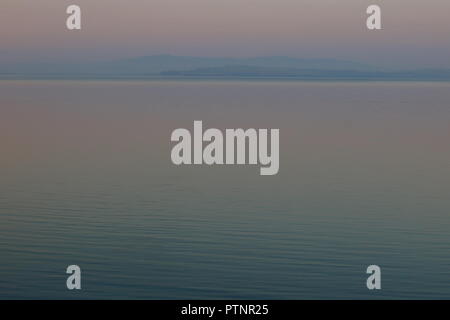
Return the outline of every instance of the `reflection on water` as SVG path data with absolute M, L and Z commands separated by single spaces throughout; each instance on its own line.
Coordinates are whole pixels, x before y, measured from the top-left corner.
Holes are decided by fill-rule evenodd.
M 0 81 L 0 298 L 143 298 L 147 299 L 200 298 L 300 299 L 305 298 L 450 298 L 450 197 L 450 150 L 449 146 L 450 84 L 400 83 L 213 82 L 93 82 Z M 173 166 L 170 160 L 170 133 L 176 128 L 190 128 L 195 120 L 202 120 L 205 128 L 280 128 L 280 170 L 277 176 L 260 176 L 258 166 Z M 70 292 L 65 287 L 65 267 L 77 263 L 82 269 L 82 292 Z M 372 263 L 382 266 L 382 291 L 374 292 L 366 289 L 366 267 Z

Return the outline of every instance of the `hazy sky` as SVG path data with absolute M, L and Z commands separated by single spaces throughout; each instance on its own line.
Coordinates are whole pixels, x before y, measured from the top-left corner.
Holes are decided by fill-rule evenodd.
M 0 0 L 0 64 L 21 62 L 106 60 L 164 53 L 179 55 L 242 57 L 251 56 L 282 55 L 307 58 L 335 58 L 366 62 L 376 65 L 406 67 L 450 67 L 450 0 L 444 0 L 121 0 Z M 383 31 L 368 31 L 365 26 L 366 8 L 371 4 L 379 4 L 382 8 Z M 76 4 L 82 7 L 82 31 L 68 31 L 65 26 L 66 6 Z

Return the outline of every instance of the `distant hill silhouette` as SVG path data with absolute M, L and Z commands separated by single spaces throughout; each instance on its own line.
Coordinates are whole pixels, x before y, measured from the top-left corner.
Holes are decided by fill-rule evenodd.
M 190 57 L 188 56 L 177 56 L 165 54 L 161 55 L 147 56 L 113 61 L 82 64 L 45 63 L 12 65 L 0 67 L 0 72 L 4 73 L 41 74 L 54 74 L 58 73 L 63 74 L 104 74 L 127 75 L 133 74 L 138 75 L 146 74 L 149 75 L 156 75 L 162 72 L 172 70 L 188 70 L 198 68 L 230 66 L 240 66 L 244 65 L 248 66 L 269 67 L 298 68 L 302 68 L 328 70 L 343 70 L 347 69 L 358 70 L 374 69 L 369 66 L 359 63 L 330 59 L 303 59 L 277 56 L 269 57 L 243 58 Z
M 135 78 L 176 77 L 197 77 L 238 78 L 242 77 L 265 78 L 329 79 L 422 80 L 450 80 L 450 70 L 386 71 L 375 67 L 356 62 L 333 59 L 305 59 L 277 56 L 246 58 L 227 58 L 176 56 L 164 54 L 112 61 L 80 64 L 47 63 L 23 64 L 0 66 L 0 78 L 66 78 L 70 79 L 77 78 Z
M 305 59 L 277 56 L 246 58 L 226 58 L 204 57 L 193 57 L 166 55 L 157 55 L 113 62 L 111 66 L 117 70 L 119 69 L 124 72 L 154 73 L 158 73 L 171 70 L 187 70 L 199 68 L 204 68 L 228 66 L 244 66 L 267 67 L 311 69 L 330 70 L 344 70 L 348 69 L 359 70 L 364 70 L 373 69 L 372 67 L 359 63 L 348 61 L 329 59 Z

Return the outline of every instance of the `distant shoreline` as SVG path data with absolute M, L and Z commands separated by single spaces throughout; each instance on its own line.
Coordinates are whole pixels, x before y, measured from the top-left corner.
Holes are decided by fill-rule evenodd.
M 101 62 L 63 64 L 59 63 L 21 64 L 0 66 L 0 79 L 39 80 L 154 80 L 162 81 L 169 80 L 202 80 L 211 81 L 216 80 L 233 81 L 237 80 L 252 81 L 392 81 L 407 81 L 446 82 L 450 81 L 450 69 L 415 66 L 409 69 L 388 69 L 357 62 L 334 59 L 307 59 L 277 56 L 271 56 L 247 58 L 226 58 L 178 56 L 163 54 L 164 55 L 143 56 L 129 59 Z
M 419 77 L 397 76 L 388 77 L 382 76 L 339 76 L 341 77 L 325 76 L 272 76 L 268 75 L 264 76 L 242 75 L 177 75 L 89 75 L 85 74 L 75 75 L 51 74 L 0 74 L 0 80 L 78 80 L 89 81 L 87 80 L 118 81 L 122 80 L 129 81 L 180 81 L 184 80 L 211 81 L 275 81 L 298 82 L 450 82 L 450 76 L 432 77 Z

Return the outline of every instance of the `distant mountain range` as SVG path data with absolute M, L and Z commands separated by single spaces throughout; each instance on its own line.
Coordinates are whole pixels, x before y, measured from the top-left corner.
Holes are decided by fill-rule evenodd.
M 240 66 L 286 68 L 332 70 L 344 70 L 348 69 L 365 70 L 372 68 L 366 65 L 349 61 L 336 60 L 332 59 L 303 59 L 279 56 L 247 58 L 222 58 L 200 57 L 193 57 L 166 55 L 157 55 L 113 62 L 103 67 L 120 72 L 149 73 L 159 73 L 171 70 L 185 71 L 200 68 L 211 68 L 229 66 L 227 67 Z
M 197 78 L 201 77 L 214 78 L 277 78 L 310 79 L 344 79 L 349 80 L 353 79 L 394 80 L 450 80 L 450 70 L 429 70 L 391 71 L 381 70 L 372 66 L 356 62 L 332 59 L 304 59 L 278 56 L 247 58 L 232 58 L 194 57 L 167 55 L 155 55 L 115 61 L 81 64 L 59 64 L 55 63 L 39 64 L 24 64 L 0 66 L 0 78 L 135 78 L 159 78 L 188 77 Z

